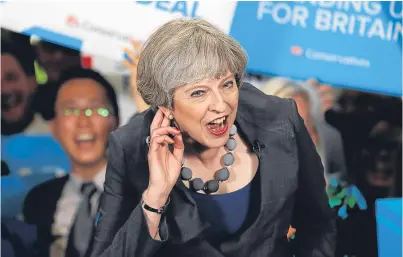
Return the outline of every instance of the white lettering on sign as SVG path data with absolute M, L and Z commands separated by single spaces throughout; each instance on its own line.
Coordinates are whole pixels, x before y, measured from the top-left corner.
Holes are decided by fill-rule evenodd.
M 388 41 L 397 41 L 402 34 L 402 24 L 401 20 L 402 14 L 402 7 L 392 0 L 388 5 L 382 5 L 377 2 L 367 2 L 359 1 L 355 2 L 349 1 L 318 1 L 314 2 L 310 1 L 290 2 L 276 2 L 259 2 L 257 5 L 256 19 L 263 21 L 269 19 L 278 24 L 296 26 L 303 28 L 313 27 L 316 31 L 338 33 L 345 35 L 349 35 L 370 38 L 375 38 Z M 384 19 L 384 14 L 388 14 L 391 19 Z
M 183 1 L 136 1 L 137 4 L 148 6 L 146 5 L 151 6 L 158 10 L 171 13 L 173 14 L 178 13 L 185 17 L 194 18 L 198 18 L 199 16 L 197 12 L 198 10 L 198 2 L 196 1 L 191 2 Z

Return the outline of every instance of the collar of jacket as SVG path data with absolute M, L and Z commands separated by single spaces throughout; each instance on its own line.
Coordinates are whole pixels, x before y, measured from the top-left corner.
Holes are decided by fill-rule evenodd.
M 255 151 L 259 158 L 259 167 L 265 167 L 269 163 L 264 157 L 267 153 L 268 143 L 267 138 L 270 137 L 270 133 L 275 132 L 278 134 L 279 130 L 283 130 L 283 125 L 281 124 L 270 126 L 268 124 L 278 123 L 277 114 L 272 115 L 269 113 L 280 113 L 280 110 L 274 110 L 268 111 L 267 96 L 258 89 L 248 83 L 244 83 L 240 89 L 240 94 L 236 120 L 238 131 L 249 146 L 251 151 L 256 140 L 262 144 L 267 146 L 259 152 Z M 170 195 L 171 201 L 167 210 L 166 216 L 170 234 L 170 241 L 175 244 L 185 243 L 199 235 L 209 224 L 203 223 L 200 219 L 196 204 L 189 191 L 179 179 Z M 145 115 L 142 127 L 142 138 L 145 139 L 149 134 L 149 127 L 155 114 L 151 109 Z M 265 201 L 269 201 L 272 197 L 273 192 L 270 187 L 261 187 L 261 199 L 265 199 Z M 242 237 L 254 237 L 249 233 L 258 222 L 257 222 L 262 216 L 262 212 L 264 205 L 261 201 L 259 216 L 252 226 L 245 232 Z M 260 181 L 268 181 L 271 179 L 268 172 L 259 172 Z M 143 151 L 141 155 L 136 156 L 142 158 L 143 162 L 147 159 L 148 147 L 142 147 Z M 227 246 L 232 248 L 234 242 L 228 242 Z

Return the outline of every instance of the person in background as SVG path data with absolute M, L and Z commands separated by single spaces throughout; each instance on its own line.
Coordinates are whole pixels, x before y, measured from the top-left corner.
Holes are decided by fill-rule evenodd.
M 47 76 L 47 82 L 39 87 L 37 100 L 35 103 L 37 107 L 46 119 L 52 119 L 52 109 L 48 107 L 54 104 L 56 92 L 57 90 L 54 85 L 58 80 L 63 71 L 73 68 L 77 68 L 82 66 L 81 59 L 81 54 L 79 51 L 48 42 L 43 40 L 34 41 L 34 48 L 36 51 L 38 58 L 38 63 L 43 69 Z M 142 101 L 137 97 L 130 98 L 123 94 L 118 94 L 117 97 L 120 109 L 121 125 L 125 124 L 136 111 L 140 110 L 144 110 L 144 101 Z M 136 72 L 137 63 L 129 63 L 131 73 Z M 139 44 L 133 44 L 137 52 L 137 47 L 142 48 Z M 135 81 L 131 81 L 131 85 L 136 85 Z M 132 103 L 132 99 L 135 101 L 135 104 Z
M 57 94 L 54 109 L 54 117 L 50 123 L 51 130 L 56 140 L 58 140 L 71 160 L 71 171 L 69 175 L 51 180 L 39 185 L 30 191 L 24 202 L 23 214 L 26 222 L 38 226 L 39 236 L 50 246 L 44 256 L 73 256 L 78 257 L 85 256 L 92 234 L 95 216 L 105 177 L 106 159 L 106 144 L 110 132 L 117 128 L 119 123 L 119 111 L 115 90 L 99 73 L 88 69 L 74 68 L 63 73 L 57 85 Z
M 363 173 L 362 177 L 366 185 L 370 188 L 364 189 L 369 201 L 372 202 L 379 198 L 385 198 L 391 196 L 391 193 L 394 182 L 394 178 L 397 173 L 401 173 L 401 166 L 397 165 L 402 156 L 401 155 L 399 150 L 402 144 L 402 133 L 401 128 L 392 126 L 391 124 L 381 120 L 371 131 L 367 143 L 361 152 L 360 161 Z
M 37 230 L 35 226 L 26 224 L 22 221 L 10 219 L 1 219 L 1 256 L 6 257 L 41 257 L 41 245 L 38 239 L 37 234 Z
M 362 168 L 360 161 L 360 157 L 362 150 L 366 146 L 370 134 L 374 127 L 386 123 L 394 127 L 402 128 L 402 102 L 400 98 L 350 90 L 344 90 L 344 91 L 338 102 L 338 108 L 332 108 L 327 111 L 325 117 L 327 122 L 338 129 L 343 136 L 343 141 L 346 153 L 346 163 L 350 180 L 354 183 L 358 183 L 362 174 L 360 171 Z
M 130 85 L 131 95 L 134 102 L 136 106 L 136 110 L 138 114 L 146 110 L 150 107 L 143 99 L 137 88 L 137 71 L 138 61 L 140 54 L 142 46 L 141 45 L 137 40 L 132 40 L 132 45 L 133 49 L 125 48 L 125 52 L 128 58 L 123 60 L 123 64 L 130 70 Z
M 35 50 L 37 57 L 37 69 L 42 69 L 46 76 L 46 80 L 39 85 L 37 95 L 34 103 L 35 107 L 42 115 L 47 120 L 52 119 L 53 113 L 52 108 L 54 104 L 56 95 L 58 90 L 56 85 L 63 71 L 68 69 L 81 67 L 81 56 L 79 51 L 65 47 L 42 40 L 33 40 L 32 44 Z
M 22 42 L 10 42 L 2 40 L 1 45 L 1 127 L 2 135 L 11 135 L 20 133 L 33 134 L 50 132 L 46 121 L 37 113 L 33 103 L 37 90 L 34 68 L 34 61 L 35 57 L 29 44 L 22 44 Z
M 266 94 L 278 96 L 284 98 L 292 98 L 297 104 L 299 114 L 301 115 L 312 139 L 316 146 L 325 168 L 326 177 L 332 176 L 338 179 L 347 179 L 347 172 L 345 163 L 344 150 L 341 135 L 336 129 L 324 121 L 323 116 L 323 110 L 318 96 L 314 90 L 288 79 L 280 77 L 276 77 L 269 80 L 265 87 L 261 89 Z
M 81 66 L 81 56 L 79 51 L 48 42 L 43 40 L 40 40 L 34 43 L 34 48 L 38 57 L 38 61 L 40 66 L 44 68 L 48 79 L 48 83 L 55 83 L 59 80 L 60 76 L 64 71 L 72 68 Z
M 402 168 L 401 164 L 402 158 L 401 146 L 402 148 L 402 135 L 401 128 L 394 126 L 390 123 L 381 120 L 370 132 L 366 143 L 363 147 L 358 158 L 358 162 L 360 169 L 356 171 L 358 175 L 357 183 L 366 200 L 368 207 L 364 212 L 353 213 L 347 220 L 349 239 L 346 243 L 352 253 L 359 257 L 378 257 L 378 252 L 377 230 L 376 215 L 376 200 L 379 199 L 393 197 L 399 197 L 394 187 L 398 186 L 401 190 L 401 181 Z M 401 198 L 401 191 L 399 193 Z M 393 180 L 398 179 L 398 181 Z
M 310 79 L 302 83 L 304 87 L 310 87 L 310 90 L 314 89 L 314 90 L 319 97 L 320 101 L 320 105 L 323 119 L 325 118 L 325 115 L 327 111 L 332 110 L 338 110 L 341 108 L 338 103 L 338 101 L 344 91 L 344 89 L 340 88 L 335 88 L 328 84 L 323 84 L 321 83 L 317 80 L 313 78 Z

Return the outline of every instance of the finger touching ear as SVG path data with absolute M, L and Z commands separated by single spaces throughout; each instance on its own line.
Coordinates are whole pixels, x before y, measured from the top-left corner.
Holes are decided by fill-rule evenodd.
M 167 108 L 162 106 L 158 106 L 159 110 L 161 110 L 164 115 L 164 116 L 169 117 L 171 114 L 172 116 L 172 110 L 171 110 Z

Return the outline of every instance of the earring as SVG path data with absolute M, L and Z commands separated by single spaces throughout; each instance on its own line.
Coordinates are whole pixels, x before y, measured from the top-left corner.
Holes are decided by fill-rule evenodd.
M 172 114 L 169 114 L 168 118 L 169 120 L 173 120 L 173 118 L 174 118 Z

